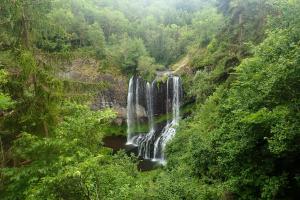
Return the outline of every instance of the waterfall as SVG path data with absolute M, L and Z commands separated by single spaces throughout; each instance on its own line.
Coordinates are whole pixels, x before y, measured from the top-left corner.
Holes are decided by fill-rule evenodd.
M 163 129 L 162 133 L 157 139 L 155 142 L 154 147 L 154 161 L 158 161 L 163 164 L 165 164 L 165 155 L 164 153 L 166 145 L 175 135 L 176 133 L 176 127 L 178 124 L 180 117 L 180 102 L 181 88 L 179 80 L 179 77 L 174 77 L 172 78 L 173 82 L 173 89 L 172 110 L 172 120 L 171 122 L 167 122 L 167 124 Z
M 127 113 L 128 136 L 127 140 L 127 144 L 135 145 L 138 149 L 138 155 L 146 159 L 150 159 L 154 161 L 160 162 L 161 164 L 165 164 L 166 160 L 164 152 L 167 144 L 174 136 L 176 133 L 176 127 L 180 119 L 180 101 L 182 90 L 180 78 L 175 76 L 170 76 L 167 80 L 166 84 L 158 84 L 155 80 L 151 84 L 148 82 L 145 84 L 146 92 L 139 92 L 139 87 L 143 87 L 139 84 L 143 83 L 137 78 L 135 82 L 131 77 L 129 84 L 128 96 Z M 134 127 L 140 127 L 138 116 L 137 114 L 140 104 L 144 104 L 138 100 L 143 98 L 139 95 L 145 95 L 147 111 L 148 125 L 149 131 L 146 133 L 140 133 L 138 134 L 134 131 L 138 131 L 141 129 L 134 130 Z M 162 105 L 164 102 L 166 107 L 164 113 L 167 118 L 164 128 L 156 130 L 156 126 L 154 122 L 154 101 L 156 101 L 156 104 Z M 162 97 L 154 96 L 154 93 L 158 94 L 160 87 L 164 87 L 166 90 L 166 94 L 165 99 L 155 99 Z M 169 111 L 173 113 L 169 118 Z M 169 87 L 170 83 L 172 83 L 172 87 Z M 168 119 L 172 117 L 171 121 Z M 171 106 L 171 110 L 169 109 Z
M 169 78 L 167 79 L 167 83 L 166 88 L 167 86 L 166 95 L 166 113 L 167 123 L 169 120 Z
M 147 110 L 148 124 L 149 128 L 149 132 L 145 135 L 140 135 L 136 136 L 134 140 L 134 144 L 138 146 L 138 155 L 146 159 L 150 159 L 151 157 L 151 143 L 153 142 L 155 135 L 153 109 L 153 96 L 152 91 L 153 87 L 153 83 L 152 82 L 151 86 L 149 82 L 147 82 L 146 87 L 146 92 Z
M 133 103 L 134 97 L 134 90 L 133 77 L 132 77 L 129 82 L 128 94 L 127 101 L 127 144 L 131 144 L 132 142 L 132 135 L 134 130 L 135 112 L 134 101 Z
M 147 93 L 146 92 L 147 96 L 146 95 L 147 102 L 147 111 L 149 123 L 150 131 L 153 130 L 154 130 L 153 111 L 153 97 L 152 93 L 153 83 L 151 85 L 148 81 L 147 84 L 147 89 L 146 87 Z
M 179 79 L 179 77 L 173 77 L 173 99 L 172 103 L 173 115 L 173 120 L 176 126 L 178 124 L 180 117 L 180 99 L 181 91 L 181 87 Z
M 136 123 L 136 129 L 138 133 L 140 130 L 140 123 L 138 119 L 139 116 L 138 115 L 140 106 L 139 103 L 139 96 L 140 98 L 139 93 L 139 84 L 140 86 L 139 78 L 136 79 L 136 83 L 135 98 L 135 106 L 137 118 Z

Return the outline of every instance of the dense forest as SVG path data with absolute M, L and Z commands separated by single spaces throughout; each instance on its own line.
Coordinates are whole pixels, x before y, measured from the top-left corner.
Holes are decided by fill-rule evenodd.
M 164 200 L 249 199 L 298 199 L 300 194 L 300 0 L 1 0 L 0 11 L 0 199 L 6 200 L 41 199 L 112 199 L 121 200 L 160 199 Z M 116 152 L 104 145 L 104 138 L 114 135 L 126 137 L 126 99 L 129 81 L 133 75 L 147 81 L 156 80 L 158 87 L 166 82 L 168 74 L 181 78 L 184 92 L 181 104 L 181 119 L 176 128 L 176 134 L 167 145 L 165 151 L 167 162 L 148 171 L 142 171 L 137 167 L 141 160 L 136 154 L 121 150 Z M 163 116 L 155 121 L 165 120 Z

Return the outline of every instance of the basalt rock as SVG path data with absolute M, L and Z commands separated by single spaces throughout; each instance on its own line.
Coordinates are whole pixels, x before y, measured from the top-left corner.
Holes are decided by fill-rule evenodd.
M 101 84 L 104 86 L 96 90 L 95 93 L 94 98 L 90 105 L 93 110 L 99 110 L 107 108 L 113 108 L 117 113 L 117 118 L 116 120 L 117 124 L 122 124 L 126 123 L 126 110 L 127 82 L 126 77 L 119 73 L 115 73 L 99 71 L 99 62 L 94 59 L 85 59 L 79 58 L 72 61 L 67 65 L 64 66 L 64 67 L 58 75 L 65 80 L 82 83 L 83 84 Z M 145 115 L 145 111 L 141 108 L 140 115 Z M 83 93 L 87 91 L 79 91 L 78 93 L 82 92 Z

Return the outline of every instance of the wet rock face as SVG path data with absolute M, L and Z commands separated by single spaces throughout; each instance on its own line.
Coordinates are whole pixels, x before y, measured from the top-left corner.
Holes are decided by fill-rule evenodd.
M 165 115 L 165 114 L 170 113 L 172 112 L 172 108 L 173 88 L 173 81 L 169 81 L 172 79 L 169 79 L 165 81 L 156 82 L 155 80 L 154 84 L 154 88 L 153 92 L 154 100 L 153 104 L 154 108 L 154 115 L 157 116 Z M 180 98 L 182 98 L 183 94 L 180 94 Z
M 165 114 L 166 114 L 167 96 L 167 87 L 166 83 L 162 82 L 154 82 L 154 87 L 153 94 L 154 98 L 153 107 L 154 116 L 159 116 Z
M 136 113 L 137 111 L 137 117 L 140 118 L 147 117 L 146 111 L 145 107 L 144 107 L 140 105 L 138 105 L 137 108 Z
M 135 77 L 133 81 L 134 86 L 133 91 L 135 96 L 134 101 L 136 104 L 136 108 L 137 116 L 138 118 L 142 118 L 147 117 L 146 109 L 147 107 L 146 90 L 146 85 L 147 83 L 142 79 L 138 77 Z
M 153 112 L 154 116 L 158 117 L 162 115 L 164 115 L 169 112 L 171 112 L 172 102 L 171 103 L 172 97 L 172 89 L 173 85 L 172 82 L 168 82 L 167 80 L 165 81 L 161 81 L 159 82 L 155 81 L 152 83 L 153 97 L 152 96 L 153 102 Z M 147 117 L 147 105 L 146 84 L 148 83 L 141 78 L 139 77 L 134 77 L 133 81 L 134 89 L 133 87 L 133 92 L 135 97 L 134 100 L 134 104 L 138 104 L 137 109 L 137 117 L 140 118 Z
M 93 109 L 97 110 L 105 108 L 113 108 L 117 109 L 122 108 L 126 108 L 127 86 L 126 88 L 127 82 L 125 78 L 125 77 L 120 76 L 116 76 L 108 74 L 102 74 L 104 75 L 99 75 L 98 80 L 98 82 L 103 83 L 104 83 L 104 88 L 98 91 L 98 94 L 97 94 L 93 103 L 92 106 Z
M 172 113 L 173 86 L 172 77 L 164 81 L 156 81 L 156 80 L 151 83 L 152 90 L 152 94 L 153 114 L 156 119 L 166 115 Z M 136 118 L 142 123 L 147 122 L 148 115 L 147 104 L 147 82 L 140 77 L 135 76 L 133 79 L 133 96 L 134 94 L 133 104 L 135 105 L 136 113 L 135 119 Z M 162 127 L 157 127 L 157 131 L 161 131 Z M 180 100 L 184 94 L 180 94 Z

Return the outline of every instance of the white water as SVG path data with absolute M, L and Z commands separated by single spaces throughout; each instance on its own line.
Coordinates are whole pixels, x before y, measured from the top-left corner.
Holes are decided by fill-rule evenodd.
M 135 98 L 135 108 L 137 117 L 136 124 L 136 128 L 137 132 L 140 132 L 140 123 L 138 119 L 138 113 L 140 105 L 139 104 L 139 84 L 140 86 L 139 82 L 139 78 L 136 79 L 136 83 Z
M 167 80 L 167 88 L 166 92 L 167 90 L 166 99 L 166 108 L 167 122 L 169 122 L 169 77 Z
M 153 82 L 150 86 L 150 83 L 147 82 L 147 106 L 149 122 L 150 131 L 153 130 L 154 130 L 154 122 L 153 117 L 154 119 L 153 112 L 153 96 L 152 92 L 154 83 L 153 85 Z
M 153 93 L 152 95 L 153 82 L 150 86 L 150 83 L 147 83 L 146 88 L 146 94 L 147 108 L 147 112 L 149 131 L 146 135 L 139 135 L 135 137 L 133 143 L 135 144 L 134 145 L 138 146 L 138 155 L 146 159 L 150 159 L 151 157 L 151 142 L 152 144 L 155 136 L 155 133 L 153 117 Z
M 164 164 L 166 163 L 165 154 L 165 148 L 168 142 L 175 136 L 176 132 L 176 126 L 177 126 L 180 119 L 180 103 L 179 99 L 180 99 L 181 88 L 180 84 L 179 79 L 178 77 L 173 77 L 173 90 L 172 109 L 173 117 L 171 122 L 167 122 L 167 124 L 164 128 L 161 135 L 157 139 L 155 142 L 154 147 L 154 156 L 153 160 L 161 163 Z
M 166 107 L 167 121 L 165 126 L 160 133 L 155 130 L 155 129 L 153 108 L 154 109 L 153 103 L 154 97 L 153 93 L 154 87 L 154 82 L 150 83 L 147 83 L 146 88 L 147 113 L 149 128 L 149 132 L 146 134 L 140 134 L 133 137 L 134 127 L 134 122 L 139 128 L 139 119 L 135 120 L 134 117 L 137 116 L 137 111 L 139 104 L 139 95 L 141 95 L 138 90 L 139 84 L 138 78 L 136 82 L 135 99 L 135 105 L 133 101 L 134 97 L 133 88 L 133 78 L 130 79 L 128 94 L 127 117 L 128 133 L 127 144 L 134 145 L 138 147 L 138 155 L 146 159 L 150 159 L 165 165 L 166 161 L 164 152 L 167 144 L 174 136 L 176 133 L 176 127 L 180 119 L 180 105 L 181 85 L 179 77 L 169 77 L 167 81 Z M 169 106 L 169 84 L 171 80 L 173 84 L 172 93 L 172 120 L 169 120 L 169 112 L 168 114 Z
M 135 109 L 133 100 L 134 96 L 133 91 L 134 93 L 133 77 L 132 77 L 129 82 L 128 94 L 127 101 L 127 144 L 132 144 L 132 137 L 134 129 L 135 113 Z

